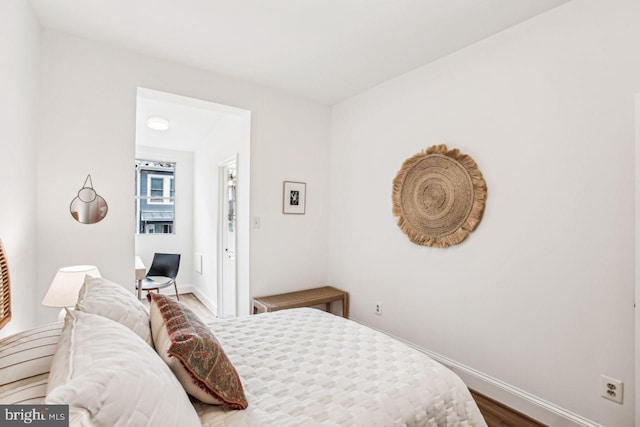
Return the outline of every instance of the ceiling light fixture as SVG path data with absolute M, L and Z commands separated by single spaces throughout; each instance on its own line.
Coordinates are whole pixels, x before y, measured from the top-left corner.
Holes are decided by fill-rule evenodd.
M 156 130 L 167 130 L 169 127 L 169 120 L 165 118 L 158 116 L 151 116 L 147 118 L 146 123 L 149 128 Z

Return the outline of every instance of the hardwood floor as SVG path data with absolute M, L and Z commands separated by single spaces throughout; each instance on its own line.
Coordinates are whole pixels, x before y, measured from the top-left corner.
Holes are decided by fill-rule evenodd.
M 546 427 L 546 426 L 486 396 L 471 390 L 471 393 L 479 408 L 489 427 Z
M 180 294 L 180 301 L 190 308 L 205 324 L 216 320 L 216 316 L 192 293 L 187 293 L 183 294 Z
M 180 293 L 180 301 L 184 303 L 188 307 L 205 323 L 209 323 L 216 320 L 216 316 L 192 293 Z M 142 303 L 148 307 L 149 305 L 146 296 L 142 298 Z M 167 295 L 173 298 L 175 298 L 175 295 Z
M 479 408 L 489 427 L 546 427 L 546 426 L 486 396 L 471 390 L 471 393 Z M 180 294 L 180 300 L 184 303 L 206 323 L 213 321 L 217 318 L 193 293 L 188 293 L 184 294 Z

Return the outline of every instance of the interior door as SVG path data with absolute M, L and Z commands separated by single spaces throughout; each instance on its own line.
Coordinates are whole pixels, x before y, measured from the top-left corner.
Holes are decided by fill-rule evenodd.
M 220 164 L 220 209 L 220 243 L 218 297 L 218 316 L 223 318 L 236 317 L 237 294 L 236 265 L 237 207 L 237 155 Z

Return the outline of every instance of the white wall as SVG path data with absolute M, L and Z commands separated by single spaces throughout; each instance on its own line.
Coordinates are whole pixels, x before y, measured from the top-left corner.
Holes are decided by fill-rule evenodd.
M 136 91 L 138 86 L 251 110 L 251 214 L 262 216 L 262 229 L 251 231 L 251 293 L 260 295 L 323 283 L 326 279 L 327 261 L 329 108 L 323 105 L 230 78 L 46 30 L 43 34 L 41 84 L 39 175 L 38 253 L 40 257 L 35 295 L 41 298 L 57 268 L 63 265 L 86 263 L 99 265 L 103 275 L 133 288 L 134 268 L 134 213 L 132 167 L 134 152 Z M 87 174 L 91 172 L 95 188 L 109 203 L 109 215 L 96 225 L 75 224 L 68 213 L 68 205 Z M 282 180 L 294 177 L 308 182 L 309 213 L 301 218 L 281 215 Z M 55 313 L 40 311 L 41 321 L 55 317 Z
M 29 2 L 21 0 L 5 0 L 0 3 L 0 95 L 0 127 L 2 134 L 0 141 L 0 235 L 7 253 L 12 281 L 12 321 L 0 332 L 2 336 L 36 325 L 35 308 L 42 300 L 35 297 L 36 269 L 36 174 L 38 109 L 38 76 L 40 41 L 40 32 L 37 20 Z
M 237 154 L 238 158 L 237 197 L 237 219 L 240 224 L 249 225 L 249 210 L 245 208 L 249 202 L 250 156 L 250 147 L 246 143 L 247 137 L 246 133 L 249 117 L 236 116 L 230 115 L 221 121 L 200 145 L 194 154 L 195 166 L 195 186 L 194 227 L 197 231 L 194 236 L 194 251 L 203 254 L 203 274 L 194 273 L 194 285 L 217 309 L 218 255 L 219 221 L 219 164 Z M 238 228 L 237 243 L 238 261 L 249 259 L 247 240 L 248 227 L 243 230 Z M 243 277 L 237 277 L 238 285 L 237 302 L 248 301 L 248 290 L 245 285 L 246 281 Z M 243 307 L 237 307 L 236 311 L 245 314 L 249 313 L 245 303 Z M 239 276 L 243 275 L 243 268 L 239 268 L 237 272 Z
M 179 271 L 177 281 L 179 292 L 181 285 L 191 285 L 193 281 L 193 209 L 194 199 L 193 195 L 194 157 L 192 152 L 172 150 L 143 146 L 144 140 L 136 143 L 135 154 L 136 158 L 140 159 L 172 162 L 176 162 L 175 177 L 175 213 L 174 234 L 135 234 L 135 254 L 140 256 L 147 269 L 151 267 L 154 253 L 176 253 L 181 254 Z M 175 293 L 174 288 L 166 288 L 171 293 Z
M 628 426 L 634 423 L 634 95 L 640 91 L 640 14 L 634 0 L 583 0 L 569 3 L 436 62 L 399 77 L 335 106 L 332 113 L 329 281 L 351 292 L 352 316 L 606 426 Z M 486 178 L 489 194 L 483 221 L 464 243 L 447 250 L 413 245 L 399 229 L 391 212 L 392 181 L 404 159 L 431 145 L 445 143 L 473 156 Z M 600 374 L 621 378 L 625 383 L 625 402 L 623 406 L 600 398 Z M 383 316 L 373 315 L 375 301 L 383 304 Z

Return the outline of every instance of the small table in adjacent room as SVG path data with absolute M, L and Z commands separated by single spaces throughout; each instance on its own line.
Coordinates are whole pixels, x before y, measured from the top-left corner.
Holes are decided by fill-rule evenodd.
M 139 300 L 142 300 L 142 280 L 144 280 L 146 273 L 146 268 L 143 262 L 139 256 L 135 256 L 135 272 L 138 289 L 137 295 Z
M 254 298 L 253 303 L 253 313 L 275 311 L 284 309 L 315 306 L 316 305 L 325 304 L 326 311 L 330 313 L 330 308 L 331 302 L 338 301 L 342 301 L 342 314 L 344 318 L 348 318 L 348 293 L 330 286 L 323 287 L 269 296 Z

